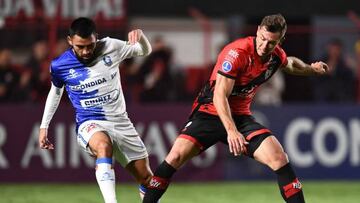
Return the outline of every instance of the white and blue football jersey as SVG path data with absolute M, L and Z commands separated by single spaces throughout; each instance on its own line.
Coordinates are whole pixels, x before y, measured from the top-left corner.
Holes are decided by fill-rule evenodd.
M 123 116 L 127 116 L 125 103 L 120 80 L 119 63 L 123 60 L 130 57 L 143 55 L 142 49 L 138 43 L 134 45 L 129 45 L 124 41 L 107 37 L 98 41 L 94 53 L 94 60 L 88 64 L 80 63 L 72 49 L 67 50 L 60 56 L 52 61 L 51 66 L 51 70 L 52 82 L 55 86 L 60 88 L 65 86 L 69 98 L 72 104 L 75 109 L 77 126 L 88 120 L 98 120 L 119 121 Z

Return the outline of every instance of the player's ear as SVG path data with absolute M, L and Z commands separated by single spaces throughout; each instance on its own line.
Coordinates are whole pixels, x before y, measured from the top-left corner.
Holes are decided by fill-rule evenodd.
M 261 28 L 262 27 L 258 26 L 256 34 L 257 36 L 259 33 Z
M 280 40 L 279 44 L 282 45 L 283 41 L 284 43 L 285 37 L 286 36 L 283 36 Z
M 71 36 L 67 36 L 67 41 L 70 46 L 73 46 L 72 40 Z

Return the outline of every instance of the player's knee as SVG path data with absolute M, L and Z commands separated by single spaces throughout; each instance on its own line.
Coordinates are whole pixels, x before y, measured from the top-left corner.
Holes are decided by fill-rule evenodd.
M 172 150 L 168 155 L 165 160 L 166 160 L 167 164 L 168 163 L 175 168 L 179 168 L 183 163 L 184 158 L 182 157 L 184 157 L 181 151 L 176 150 Z
M 283 152 L 280 152 L 274 153 L 270 159 L 270 160 L 268 164 L 271 169 L 276 170 L 287 164 L 289 162 L 288 157 L 286 153 L 282 151 Z
M 97 143 L 96 147 L 95 151 L 96 150 L 98 158 L 99 157 L 111 157 L 112 155 L 112 144 L 109 142 L 100 142 L 98 143 Z

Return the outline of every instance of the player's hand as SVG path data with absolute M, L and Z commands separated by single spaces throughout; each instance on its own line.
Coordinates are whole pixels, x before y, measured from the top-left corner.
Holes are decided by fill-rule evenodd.
M 317 61 L 319 62 L 312 63 L 311 66 L 314 73 L 320 75 L 327 74 L 330 70 L 329 71 L 329 66 L 325 63 L 321 61 Z
M 229 147 L 230 153 L 235 154 L 233 155 L 238 156 L 242 154 L 242 153 L 246 153 L 247 150 L 246 145 L 248 145 L 248 142 L 247 142 L 242 134 L 236 130 L 234 131 L 230 131 L 226 132 L 228 133 L 227 139 Z
M 39 147 L 42 149 L 54 149 L 54 145 L 48 140 L 47 135 L 47 129 L 45 128 L 40 128 L 39 135 Z
M 140 29 L 136 29 L 131 31 L 128 33 L 128 42 L 132 45 L 133 45 L 140 40 L 140 39 L 143 34 L 142 30 Z

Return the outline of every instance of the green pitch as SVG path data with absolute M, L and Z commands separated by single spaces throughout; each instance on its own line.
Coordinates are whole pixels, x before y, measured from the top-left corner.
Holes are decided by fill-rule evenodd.
M 241 202 L 258 203 L 276 203 L 283 202 L 278 191 L 277 186 L 275 182 L 220 182 L 218 183 L 178 183 L 172 184 L 165 195 L 162 199 L 162 203 L 197 203 L 201 202 L 212 203 L 237 203 Z M 103 203 L 101 195 L 96 184 L 8 184 L 0 183 L 0 203 L 96 203 Z M 314 182 L 304 181 L 303 184 L 307 203 L 354 203 L 360 201 L 360 182 L 332 182 L 328 181 L 320 182 Z M 117 184 L 118 203 L 140 203 L 137 186 L 133 184 Z

